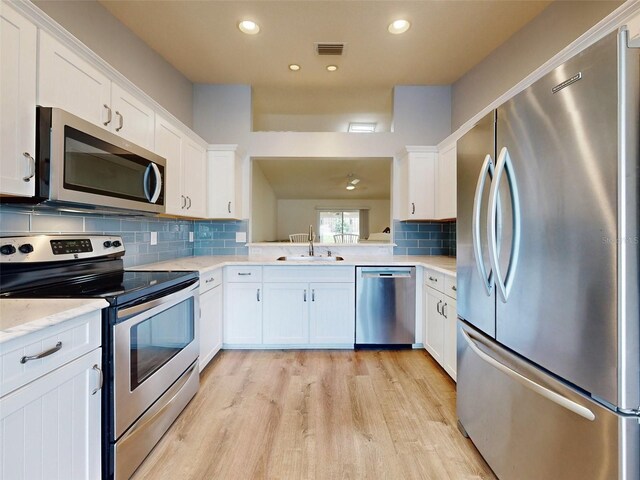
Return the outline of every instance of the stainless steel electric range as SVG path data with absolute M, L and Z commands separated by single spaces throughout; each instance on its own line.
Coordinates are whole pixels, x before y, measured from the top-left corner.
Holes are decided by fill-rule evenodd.
M 103 298 L 110 304 L 102 313 L 102 344 L 104 383 L 102 394 L 103 456 L 103 477 L 107 479 L 126 479 L 131 476 L 197 391 L 199 384 L 197 360 L 199 350 L 198 327 L 198 276 L 196 272 L 178 272 L 124 271 L 122 258 L 126 250 L 119 236 L 87 235 L 37 235 L 2 238 L 0 242 L 0 296 L 15 298 Z

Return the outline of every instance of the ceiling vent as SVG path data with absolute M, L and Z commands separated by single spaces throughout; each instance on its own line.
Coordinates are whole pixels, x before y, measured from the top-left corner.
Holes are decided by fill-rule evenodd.
M 345 43 L 336 43 L 317 42 L 315 45 L 317 55 L 326 56 L 342 56 L 345 48 Z

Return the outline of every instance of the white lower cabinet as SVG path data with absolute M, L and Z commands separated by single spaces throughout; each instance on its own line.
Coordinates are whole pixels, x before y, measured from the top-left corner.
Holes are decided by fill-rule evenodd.
M 449 295 L 455 295 L 455 278 L 427 271 L 425 275 L 426 280 L 425 287 L 425 315 L 424 344 L 425 348 L 438 363 L 442 366 L 452 379 L 456 380 L 457 363 L 456 326 L 457 322 L 456 299 Z M 436 278 L 444 280 L 445 281 L 432 281 Z
M 257 345 L 262 343 L 262 283 L 254 282 L 232 283 L 225 283 L 224 302 L 224 321 L 223 334 L 224 344 L 229 346 L 240 345 Z
M 355 296 L 354 283 L 340 282 L 342 283 L 311 283 L 310 324 L 310 332 L 309 343 L 316 345 L 336 345 L 343 344 L 352 346 L 355 341 Z
M 307 284 L 293 283 L 264 283 L 263 333 L 263 344 L 304 344 L 309 342 L 309 303 L 311 299 L 310 291 Z
M 101 402 L 100 381 L 101 349 L 98 348 L 0 398 L 0 443 L 2 454 L 0 465 L 0 479 L 98 479 L 101 474 Z
M 426 304 L 427 308 L 426 315 L 425 338 L 424 344 L 426 349 L 436 361 L 442 365 L 444 356 L 444 342 L 445 320 L 441 313 L 440 309 L 443 303 L 443 294 L 427 286 L 426 291 Z
M 204 368 L 213 358 L 218 353 L 222 346 L 223 324 L 223 297 L 222 274 L 221 269 L 217 271 L 203 275 L 200 280 L 200 296 L 199 300 L 200 312 L 200 327 L 199 336 L 200 340 L 199 369 L 201 373 Z

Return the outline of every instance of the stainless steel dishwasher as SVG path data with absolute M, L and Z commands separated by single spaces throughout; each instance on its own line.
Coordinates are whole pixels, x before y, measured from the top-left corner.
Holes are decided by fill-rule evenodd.
M 415 341 L 416 281 L 416 267 L 391 267 L 378 266 L 374 267 L 356 267 L 356 286 L 357 290 L 356 307 L 356 346 L 379 345 L 412 345 Z

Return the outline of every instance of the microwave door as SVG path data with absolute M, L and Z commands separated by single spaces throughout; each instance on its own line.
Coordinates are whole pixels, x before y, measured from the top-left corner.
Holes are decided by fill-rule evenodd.
M 159 213 L 164 212 L 164 185 L 165 159 L 130 143 L 118 136 L 101 128 L 58 109 L 51 109 L 51 139 L 49 200 L 75 204 Z

